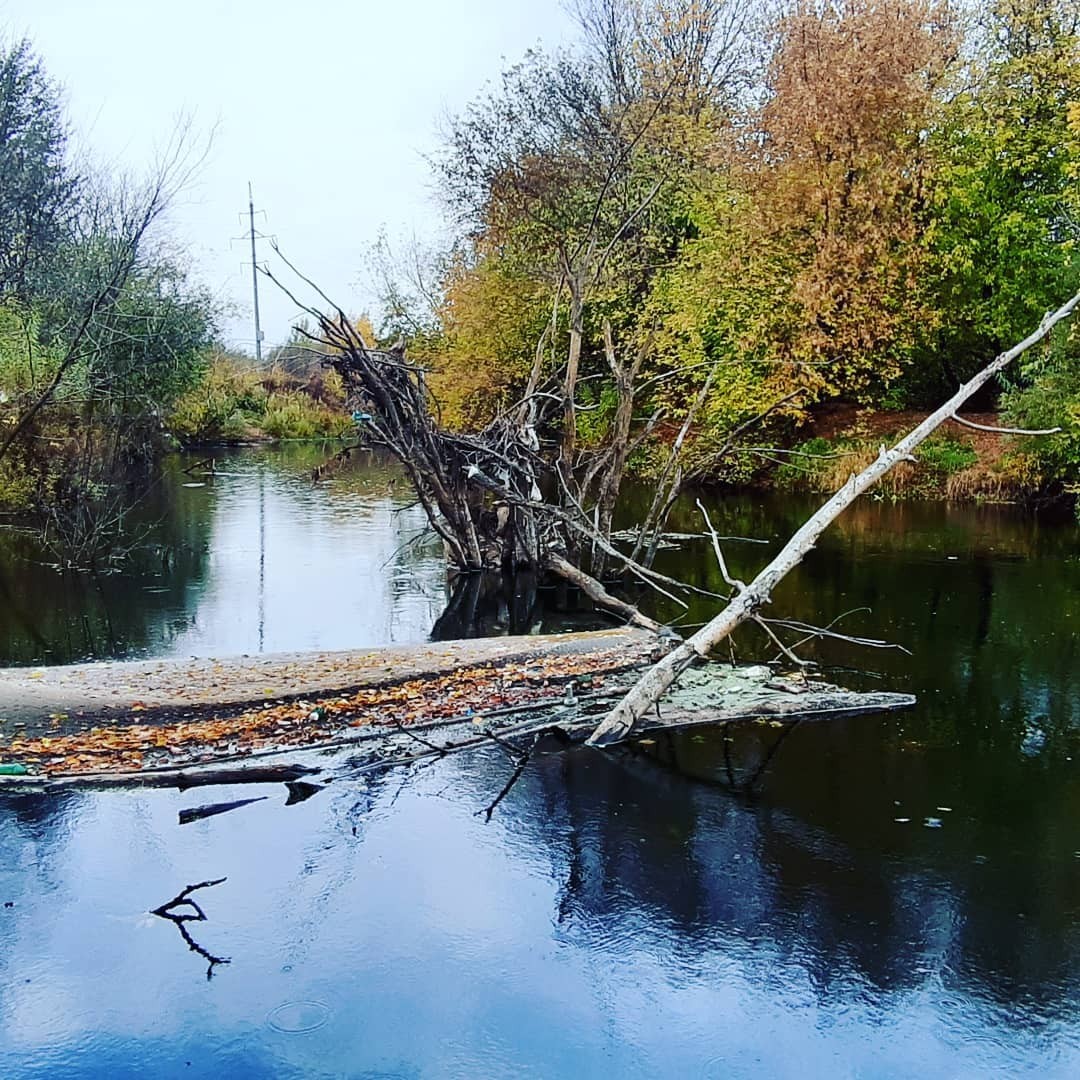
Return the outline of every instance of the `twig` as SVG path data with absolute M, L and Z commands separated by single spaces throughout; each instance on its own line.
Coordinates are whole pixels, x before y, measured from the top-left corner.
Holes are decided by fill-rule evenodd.
M 712 524 L 707 511 L 699 498 L 695 502 L 703 516 L 710 537 L 721 574 L 726 583 L 740 593 L 746 590 L 745 582 L 732 578 L 728 571 L 727 565 L 722 552 L 718 535 Z
M 198 890 L 215 886 L 223 883 L 228 879 L 224 877 L 220 879 L 214 879 L 187 886 L 171 900 L 154 909 L 149 913 L 165 918 L 174 917 L 168 913 L 170 909 L 185 903 L 194 908 L 197 913 L 197 916 L 186 916 L 186 918 L 193 918 L 203 922 L 207 918 L 197 903 L 190 899 L 190 894 Z
M 827 627 L 823 628 L 815 627 L 797 620 L 781 619 L 766 619 L 762 618 L 757 621 L 788 628 L 808 635 L 808 638 L 819 637 L 827 637 L 866 647 L 884 649 L 894 649 L 912 655 L 909 649 L 901 645 L 883 640 L 843 634 L 831 630 Z
M 759 616 L 755 616 L 754 621 L 760 626 L 788 659 L 795 664 L 805 684 L 807 682 L 805 668 L 811 666 L 812 662 L 801 658 L 788 647 L 773 631 L 766 621 Z
M 407 726 L 398 721 L 393 721 L 393 727 L 402 733 L 415 741 L 431 750 L 440 756 L 445 756 L 447 752 L 446 747 L 437 745 L 409 730 Z
M 486 823 L 490 822 L 494 811 L 514 786 L 520 778 L 531 757 L 532 752 L 540 735 L 533 738 L 532 744 L 520 754 L 516 767 L 507 781 L 491 803 L 486 807 L 476 811 L 474 816 L 484 815 Z
M 214 966 L 232 963 L 230 958 L 215 956 L 196 942 L 184 923 L 207 921 L 207 916 L 197 902 L 191 898 L 191 893 L 201 889 L 212 887 L 223 883 L 228 879 L 223 877 L 187 886 L 170 901 L 154 909 L 149 913 L 174 923 L 189 949 L 208 961 L 206 976 L 208 981 L 212 978 Z M 173 909 L 185 906 L 190 907 L 194 913 L 180 913 Z

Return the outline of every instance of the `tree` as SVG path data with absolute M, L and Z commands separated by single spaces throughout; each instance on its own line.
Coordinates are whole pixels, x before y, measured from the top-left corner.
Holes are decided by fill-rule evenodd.
M 440 169 L 451 208 L 469 231 L 467 253 L 454 264 L 441 309 L 443 334 L 435 344 L 435 385 L 491 389 L 495 402 L 521 401 L 521 428 L 556 436 L 556 491 L 574 512 L 591 515 L 606 533 L 635 436 L 630 429 L 650 403 L 639 391 L 650 382 L 656 327 L 649 296 L 662 269 L 677 260 L 693 226 L 689 209 L 698 174 L 705 169 L 721 132 L 729 129 L 745 76 L 743 34 L 754 6 L 742 0 L 650 0 L 621 6 L 610 0 L 587 0 L 576 8 L 586 38 L 584 51 L 552 57 L 532 54 L 505 75 L 501 90 L 480 100 L 452 125 Z M 593 565 L 600 569 L 608 555 L 592 545 Z M 578 538 L 570 536 L 567 551 L 574 557 Z M 486 323 L 495 333 L 473 332 Z M 659 419 L 655 407 L 646 429 Z M 511 334 L 505 316 L 517 323 Z
M 756 75 L 759 5 L 741 0 L 575 0 L 570 7 L 582 33 L 585 52 L 600 75 L 612 100 L 630 104 L 660 97 L 677 104 L 676 112 L 694 115 L 719 108 L 734 113 Z
M 34 281 L 62 240 L 76 201 L 80 182 L 67 163 L 67 130 L 57 88 L 46 76 L 40 62 L 25 39 L 7 47 L 0 43 L 0 297 L 15 295 L 25 300 Z
M 162 413 L 203 370 L 205 350 L 215 336 L 216 310 L 208 294 L 194 287 L 154 231 L 171 198 L 187 183 L 204 156 L 186 123 L 177 125 L 148 179 L 82 177 L 76 182 L 66 162 L 66 132 L 56 93 L 25 41 L 0 57 L 0 343 L 0 462 L 7 501 L 34 512 L 62 564 L 90 565 L 116 542 L 134 493 L 126 483 L 131 465 L 148 465 L 161 445 Z
M 143 182 L 102 183 L 83 192 L 73 228 L 52 261 L 47 285 L 35 299 L 33 316 L 42 343 L 59 357 L 48 378 L 38 385 L 25 401 L 16 402 L 17 412 L 0 439 L 0 463 L 33 424 L 41 411 L 53 401 L 64 380 L 81 367 L 92 365 L 132 333 L 121 304 L 130 282 L 156 263 L 159 268 L 162 261 L 152 242 L 152 228 L 178 191 L 185 186 L 206 155 L 193 144 L 189 127 L 182 125 L 175 130 L 151 175 Z
M 437 313 L 439 318 L 439 333 L 431 338 L 415 333 L 410 342 L 410 353 L 417 362 L 431 357 L 437 365 L 430 381 L 446 423 L 464 430 L 479 430 L 510 408 L 522 393 L 535 359 L 537 344 L 551 318 L 551 295 L 546 283 L 516 266 L 512 260 L 484 256 L 482 245 L 476 259 L 467 261 L 461 255 L 447 273 Z
M 682 334 L 697 337 L 701 353 L 717 348 L 737 351 L 771 393 L 780 387 L 805 389 L 804 401 L 840 394 L 865 397 L 892 382 L 912 359 L 931 314 L 920 281 L 922 254 L 918 241 L 926 218 L 929 163 L 922 140 L 935 95 L 957 41 L 945 5 L 929 0 L 851 0 L 843 3 L 799 1 L 784 11 L 774 27 L 774 48 L 766 73 L 764 103 L 747 118 L 748 132 L 733 149 L 730 168 L 702 196 L 700 238 L 688 249 L 693 261 L 675 271 L 671 319 Z
M 931 129 L 929 148 L 939 165 L 924 241 L 932 304 L 938 316 L 926 364 L 948 385 L 969 374 L 974 357 L 998 349 L 1053 304 L 1053 298 L 1080 281 L 1080 203 L 1075 192 L 1080 161 L 1080 131 L 1069 125 L 1069 109 L 1080 97 L 1080 12 L 1069 0 L 994 0 L 984 15 L 964 88 L 945 104 Z

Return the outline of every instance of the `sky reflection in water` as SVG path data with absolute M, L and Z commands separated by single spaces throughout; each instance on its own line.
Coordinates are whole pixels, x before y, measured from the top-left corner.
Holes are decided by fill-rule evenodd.
M 872 605 L 851 627 L 905 643 L 916 656 L 823 647 L 818 657 L 856 683 L 914 689 L 921 701 L 912 713 L 797 726 L 751 792 L 731 791 L 752 775 L 782 732 L 761 725 L 659 740 L 640 754 L 605 755 L 585 750 L 535 759 L 487 825 L 476 813 L 504 783 L 511 765 L 500 752 L 446 760 L 410 778 L 394 774 L 367 788 L 338 782 L 308 801 L 285 809 L 285 790 L 231 813 L 179 827 L 178 809 L 251 795 L 248 791 L 118 793 L 10 800 L 0 809 L 0 904 L 0 1068 L 2 1077 L 865 1076 L 874 1077 L 1080 1076 L 1080 759 L 1075 622 L 1080 616 L 1076 531 L 1007 512 L 868 505 L 849 517 L 777 597 L 777 607 L 801 619 Z M 436 553 L 414 558 L 416 590 L 383 594 L 357 571 L 337 579 L 327 640 L 309 635 L 317 620 L 284 618 L 273 648 L 344 642 L 360 626 L 391 641 L 397 616 L 419 636 L 441 586 Z M 235 633 L 213 583 L 235 580 L 229 550 L 250 552 L 250 525 L 229 524 L 230 506 L 251 523 L 249 489 L 211 506 L 195 624 L 206 634 L 173 639 L 188 650 L 250 638 L 252 624 L 237 618 Z M 271 527 L 311 554 L 290 608 L 294 610 L 360 509 L 341 510 L 344 524 L 312 526 L 310 500 L 290 478 L 297 520 Z M 222 876 L 227 882 L 196 894 L 208 921 L 185 924 L 199 945 L 232 961 L 207 971 L 170 922 L 145 914 L 188 884 Z M 797 521 L 798 503 L 726 502 L 724 531 L 779 537 Z M 712 572 L 705 548 L 681 552 L 678 567 L 708 584 Z M 768 552 L 732 544 L 732 560 L 744 574 Z M 364 565 L 398 542 L 374 527 Z M 744 635 L 740 654 L 759 657 L 764 644 Z
M 970 905 L 987 902 L 944 873 L 937 831 L 916 834 L 902 860 L 859 851 L 854 843 L 777 805 L 742 800 L 709 786 L 688 784 L 644 758 L 609 761 L 587 750 L 538 760 L 488 825 L 475 815 L 508 769 L 498 753 L 432 767 L 400 791 L 396 776 L 365 792 L 343 784 L 288 810 L 276 799 L 189 826 L 176 825 L 176 810 L 200 802 L 199 793 L 104 794 L 9 806 L 3 830 L 3 952 L 6 975 L 0 995 L 3 1076 L 718 1076 L 1076 1074 L 1075 965 L 1063 965 L 1055 983 L 1031 969 L 1028 983 L 1006 991 L 967 916 Z M 232 960 L 206 981 L 204 960 L 188 950 L 171 924 L 143 913 L 209 875 L 229 880 L 198 895 L 208 922 L 188 924 L 199 944 Z M 326 1023 L 305 1034 L 282 1033 L 271 1023 L 276 1008 L 303 1001 L 326 1007 Z

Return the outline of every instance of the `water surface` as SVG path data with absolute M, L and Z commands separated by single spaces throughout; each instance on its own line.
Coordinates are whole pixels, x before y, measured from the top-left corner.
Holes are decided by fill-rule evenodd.
M 919 707 L 902 715 L 697 732 L 617 755 L 582 749 L 535 758 L 487 825 L 480 811 L 505 783 L 513 765 L 499 749 L 362 784 L 336 783 L 306 802 L 285 808 L 285 790 L 231 813 L 179 827 L 178 809 L 252 795 L 248 790 L 87 794 L 7 800 L 0 811 L 0 1059 L 3 1077 L 1024 1076 L 1080 1076 L 1080 690 L 1074 624 L 1080 617 L 1080 548 L 1075 527 L 1002 508 L 915 507 L 868 501 L 846 517 L 775 596 L 774 611 L 821 622 L 862 606 L 839 625 L 905 646 L 912 655 L 827 643 L 814 654 L 838 679 L 918 693 Z M 175 488 L 173 561 L 140 577 L 102 579 L 120 652 L 258 651 L 268 649 L 419 639 L 432 629 L 446 591 L 438 549 L 407 544 L 422 524 L 383 470 L 311 491 L 306 456 L 242 454 L 204 488 Z M 26 617 L 7 624 L 9 658 L 26 662 L 94 651 L 78 638 L 79 607 L 34 622 L 34 601 L 51 597 L 47 576 L 6 558 L 4 574 Z M 769 546 L 726 543 L 734 571 L 747 578 L 802 518 L 797 500 L 713 500 L 721 532 L 767 538 Z M 184 924 L 200 948 L 232 962 L 208 969 L 171 922 L 146 914 L 190 883 L 228 878 L 195 894 L 208 919 Z M 664 555 L 666 569 L 718 585 L 706 544 Z M 738 656 L 760 659 L 775 651 L 758 631 L 737 637 Z M 99 652 L 104 608 L 84 607 Z M 548 611 L 548 627 L 581 613 Z M 697 528 L 690 506 L 676 526 Z M 259 619 L 259 551 L 265 550 Z M 705 618 L 704 602 L 682 617 Z
M 194 456 L 168 458 L 163 476 L 133 514 L 131 533 L 136 542 L 130 558 L 114 567 L 105 562 L 94 572 L 56 572 L 56 554 L 15 529 L 0 530 L 0 666 L 142 656 L 215 656 L 316 648 L 343 648 L 424 641 L 445 603 L 446 575 L 440 547 L 424 537 L 426 520 L 395 466 L 367 453 L 316 486 L 310 472 L 337 452 L 339 445 L 288 444 L 214 454 L 212 474 Z

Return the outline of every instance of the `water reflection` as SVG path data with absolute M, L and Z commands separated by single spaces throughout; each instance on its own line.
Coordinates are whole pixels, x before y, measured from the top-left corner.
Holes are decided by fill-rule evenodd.
M 432 626 L 431 640 L 440 641 L 511 634 L 522 635 L 538 632 L 545 627 L 545 591 L 539 587 L 535 575 L 523 571 L 512 579 L 499 574 L 480 574 L 458 575 L 453 579 L 446 608 Z
M 45 556 L 30 534 L 0 530 L 0 664 L 48 663 L 123 656 L 208 656 L 315 648 L 332 649 L 424 640 L 446 600 L 445 566 L 440 549 L 422 541 L 427 528 L 422 509 L 412 505 L 393 465 L 372 455 L 313 488 L 310 470 L 331 452 L 319 446 L 298 444 L 219 454 L 212 472 L 185 473 L 190 459 L 169 459 L 163 479 L 132 525 L 149 532 L 121 574 L 60 573 L 45 563 Z
M 1080 672 L 1074 626 L 1080 615 L 1077 529 L 1006 510 L 866 504 L 845 518 L 775 596 L 777 611 L 812 622 L 867 605 L 848 628 L 905 644 L 913 656 L 821 643 L 814 655 L 850 683 L 915 691 L 921 701 L 909 714 L 690 732 L 620 756 L 580 750 L 536 756 L 486 825 L 482 811 L 506 783 L 514 764 L 499 751 L 443 760 L 411 776 L 396 773 L 364 785 L 339 781 L 293 805 L 282 785 L 242 811 L 176 824 L 193 797 L 160 791 L 10 800 L 0 808 L 0 903 L 0 1074 L 6 1077 L 231 1076 L 1075 1076 L 1080 1068 Z M 406 543 L 414 526 L 377 468 L 314 494 L 300 465 L 267 464 L 260 509 L 260 453 L 197 488 L 178 488 L 173 559 L 181 574 L 149 568 L 125 582 L 103 579 L 115 635 L 128 648 L 258 648 L 260 516 L 264 516 L 264 648 L 428 633 L 442 610 L 441 556 Z M 570 616 L 571 597 L 495 588 L 477 582 L 456 595 L 436 634 L 520 630 Z M 735 573 L 749 577 L 804 515 L 800 502 L 739 497 L 711 508 L 722 533 L 765 536 L 770 547 L 727 544 Z M 186 885 L 215 878 L 212 918 L 199 925 L 199 947 L 233 962 L 205 980 L 205 966 L 150 909 Z M 52 586 L 21 591 L 7 578 L 23 616 L 2 607 L 0 619 L 27 658 L 44 641 L 80 641 L 76 609 L 35 621 L 34 602 Z M 663 554 L 660 569 L 719 585 L 707 544 Z M 762 658 L 770 644 L 749 629 L 736 640 L 740 656 Z M 684 507 L 673 527 L 698 529 L 694 508 Z M 251 796 L 225 788 L 214 800 Z M 689 622 L 709 613 L 695 601 Z
M 476 813 L 504 783 L 511 763 L 499 752 L 443 761 L 401 787 L 397 776 L 362 793 L 345 783 L 285 810 L 282 797 L 181 829 L 174 822 L 187 796 L 158 792 L 77 797 L 53 812 L 48 829 L 6 815 L 2 831 L 0 890 L 11 901 L 0 936 L 7 976 L 0 990 L 0 1066 L 7 1077 L 135 1075 L 151 1059 L 157 1075 L 230 1076 L 431 1076 L 962 1075 L 1071 1074 L 1080 1063 L 1075 910 L 1061 912 L 1030 883 L 1041 857 L 991 846 L 967 817 L 938 830 L 898 827 L 851 798 L 841 823 L 803 808 L 831 793 L 819 766 L 826 729 L 802 724 L 776 763 L 804 773 L 800 797 L 775 775 L 751 801 L 675 775 L 645 757 L 577 751 L 536 757 L 487 826 Z M 139 915 L 186 882 L 228 876 L 213 890 L 213 919 L 200 924 L 200 947 L 233 960 L 207 983 L 199 963 L 160 920 Z M 269 1021 L 299 1004 L 319 1006 L 317 1039 Z M 715 734 L 688 750 L 699 772 L 723 765 Z

